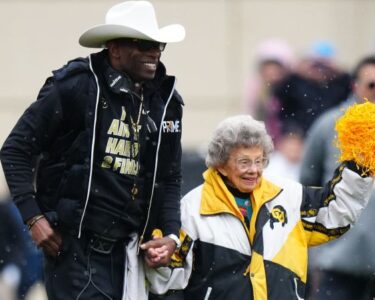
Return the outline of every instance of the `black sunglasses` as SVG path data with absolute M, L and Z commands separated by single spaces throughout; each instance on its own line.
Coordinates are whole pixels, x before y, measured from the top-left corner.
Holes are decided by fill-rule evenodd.
M 163 52 L 166 46 L 166 43 L 162 43 L 153 41 L 138 39 L 134 39 L 128 38 L 130 39 L 121 39 L 121 42 L 125 44 L 125 45 L 129 45 L 137 48 L 139 51 L 144 52 L 152 50 L 158 50 L 161 52 Z
M 374 81 L 372 82 L 367 83 L 367 85 L 366 85 L 368 89 L 372 89 L 371 90 L 375 88 L 375 82 Z

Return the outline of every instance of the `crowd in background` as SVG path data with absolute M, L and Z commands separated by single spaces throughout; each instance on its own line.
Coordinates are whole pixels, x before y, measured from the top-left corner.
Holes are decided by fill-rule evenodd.
M 244 106 L 245 112 L 260 120 L 264 121 L 268 130 L 273 137 L 276 146 L 276 150 L 270 166 L 266 169 L 266 173 L 277 172 L 277 170 L 285 170 L 285 175 L 298 181 L 300 174 L 300 163 L 302 155 L 304 139 L 314 120 L 326 110 L 346 100 L 351 90 L 350 74 L 338 66 L 335 60 L 336 50 L 333 44 L 327 41 L 317 41 L 298 59 L 294 51 L 287 42 L 281 39 L 270 39 L 262 42 L 258 45 L 256 61 L 257 71 L 248 81 L 245 89 Z
M 43 295 L 42 272 L 42 255 L 35 245 L 32 241 L 27 228 L 23 223 L 20 214 L 10 198 L 0 199 L 0 289 L 1 299 L 5 300 L 22 299 L 35 299 L 42 300 Z
M 313 164 L 303 166 L 305 142 L 316 119 L 329 109 L 337 107 L 348 99 L 352 92 L 352 79 L 349 72 L 341 68 L 335 60 L 336 50 L 332 43 L 325 41 L 315 42 L 302 56 L 297 57 L 294 51 L 286 41 L 279 39 L 270 39 L 259 44 L 256 60 L 257 71 L 246 82 L 243 113 L 251 114 L 255 119 L 264 121 L 269 132 L 273 137 L 275 145 L 275 151 L 269 165 L 265 170 L 264 175 L 278 173 L 283 176 L 299 181 L 304 177 L 304 171 L 314 168 Z M 42 260 L 38 249 L 32 244 L 26 228 L 23 224 L 17 210 L 9 199 L 4 199 L 0 204 L 0 294 L 9 299 L 24 299 L 34 285 L 40 288 L 42 277 Z M 327 277 L 329 270 L 325 271 L 321 266 L 316 263 L 319 255 L 317 250 L 311 263 L 310 285 L 310 291 L 306 299 L 345 299 L 334 297 L 334 293 L 326 283 L 335 282 L 334 289 L 340 289 L 340 281 L 347 285 L 348 281 L 335 280 L 344 275 L 345 271 L 336 271 Z M 183 194 L 202 182 L 201 174 L 205 168 L 203 157 L 196 152 L 185 151 L 182 160 L 184 183 L 181 190 Z M 367 276 L 367 286 L 363 287 L 368 293 L 363 295 L 363 299 L 371 299 L 374 295 L 375 274 L 372 265 L 365 264 L 369 270 L 368 274 L 364 275 L 359 270 L 355 276 L 363 282 L 362 277 Z M 366 244 L 359 245 L 361 241 L 355 241 L 351 242 L 357 246 L 366 247 Z M 375 94 L 375 86 L 368 87 Z M 375 85 L 375 64 L 374 69 L 373 85 Z M 39 293 L 36 299 L 44 297 Z M 326 288 L 320 291 L 321 285 Z M 336 245 L 336 252 L 340 249 Z M 307 185 L 311 182 L 302 182 Z M 322 172 L 319 176 L 324 177 Z

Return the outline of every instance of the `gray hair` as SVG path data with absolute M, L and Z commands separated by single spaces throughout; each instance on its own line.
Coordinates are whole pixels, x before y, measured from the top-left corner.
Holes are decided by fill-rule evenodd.
M 230 153 L 234 148 L 242 146 L 245 147 L 260 147 L 264 151 L 263 156 L 268 160 L 270 154 L 274 148 L 271 136 L 267 133 L 264 122 L 258 121 L 247 115 L 237 115 L 226 119 L 219 123 L 213 134 L 208 146 L 208 152 L 206 156 L 206 166 L 216 168 L 224 165 L 228 161 Z

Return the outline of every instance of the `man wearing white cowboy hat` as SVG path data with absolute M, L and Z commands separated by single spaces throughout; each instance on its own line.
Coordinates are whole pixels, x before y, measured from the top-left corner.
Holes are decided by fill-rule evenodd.
M 184 40 L 185 29 L 177 24 L 159 28 L 152 3 L 146 1 L 128 1 L 113 6 L 106 14 L 105 23 L 91 28 L 82 34 L 79 40 L 81 46 L 106 49 L 87 57 L 72 60 L 47 79 L 35 102 L 25 111 L 1 148 L 1 159 L 9 188 L 34 241 L 45 253 L 45 282 L 49 299 L 147 299 L 141 255 L 137 255 L 141 244 L 150 239 L 155 228 L 161 229 L 163 236 L 148 242 L 146 248 L 153 248 L 156 254 L 151 266 L 166 265 L 179 242 L 177 237 L 180 226 L 179 208 L 181 173 L 181 121 L 183 100 L 175 89 L 175 78 L 166 74 L 166 70 L 159 58 L 167 43 Z

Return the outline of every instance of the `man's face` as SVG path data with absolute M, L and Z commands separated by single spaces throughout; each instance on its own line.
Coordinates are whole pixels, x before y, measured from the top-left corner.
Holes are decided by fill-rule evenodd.
M 139 82 L 143 81 L 152 80 L 155 76 L 156 71 L 161 55 L 162 50 L 159 43 L 146 41 L 148 47 L 141 47 L 145 44 L 139 45 L 145 41 L 139 40 L 123 40 L 115 42 L 116 54 L 116 58 L 113 67 L 125 73 L 131 77 L 134 81 Z
M 359 100 L 363 100 L 363 98 L 367 98 L 371 102 L 375 103 L 375 65 L 371 64 L 362 67 L 358 73 L 358 77 L 354 85 L 354 92 L 357 97 Z

